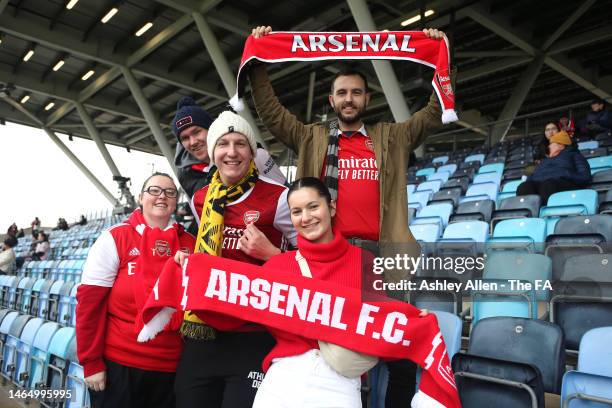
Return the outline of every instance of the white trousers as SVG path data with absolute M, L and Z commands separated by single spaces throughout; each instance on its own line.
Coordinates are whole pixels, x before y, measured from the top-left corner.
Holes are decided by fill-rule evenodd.
M 344 377 L 331 368 L 324 360 L 317 348 L 300 355 L 276 359 L 267 372 L 257 392 L 253 408 L 361 408 L 361 379 Z

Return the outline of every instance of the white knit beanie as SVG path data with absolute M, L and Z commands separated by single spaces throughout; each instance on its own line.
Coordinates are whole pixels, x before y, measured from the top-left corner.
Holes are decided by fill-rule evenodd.
M 208 152 L 211 161 L 214 165 L 214 151 L 217 141 L 223 136 L 229 133 L 235 132 L 244 135 L 247 139 L 250 145 L 253 156 L 255 158 L 257 151 L 257 146 L 254 132 L 248 121 L 236 114 L 230 111 L 224 111 L 213 121 L 208 130 L 207 140 Z

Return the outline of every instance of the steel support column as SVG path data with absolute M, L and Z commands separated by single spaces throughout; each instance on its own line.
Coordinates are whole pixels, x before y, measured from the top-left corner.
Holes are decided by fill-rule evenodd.
M 119 176 L 121 175 L 102 139 L 91 118 L 89 114 L 84 107 L 80 102 L 76 102 L 75 105 L 83 123 L 96 145 L 98 149 L 102 155 L 104 160 L 109 168 L 113 176 Z
M 127 84 L 149 127 L 162 153 L 168 161 L 174 173 L 176 171 L 174 165 L 174 152 L 164 134 L 159 124 L 159 120 L 151 105 L 147 99 L 130 69 L 124 66 L 121 70 Z
M 76 156 L 59 138 L 59 137 L 40 120 L 34 115 L 26 109 L 19 103 L 6 95 L 3 99 L 9 104 L 35 122 L 63 152 L 81 171 L 94 185 L 105 197 L 113 206 L 117 205 L 118 201 L 112 194 L 94 175 Z
M 513 119 L 517 114 L 539 74 L 544 63 L 544 56 L 539 56 L 534 59 L 523 73 L 520 78 L 511 95 L 498 118 L 498 121 L 504 121 L 502 124 L 496 125 L 492 132 L 492 138 L 491 143 L 494 144 L 503 139 L 512 125 Z
M 411 117 L 410 111 L 403 94 L 399 82 L 390 62 L 388 61 L 372 61 L 373 66 L 395 121 L 399 123 L 405 121 Z M 370 11 L 365 0 L 346 0 L 359 30 L 362 31 L 376 31 L 377 29 Z M 415 152 L 420 157 L 423 153 L 423 149 L 421 145 Z
M 237 88 L 236 80 L 227 60 L 221 49 L 217 40 L 210 26 L 202 14 L 198 12 L 193 12 L 192 16 L 195 22 L 201 37 L 214 65 L 217 72 L 230 99 Z M 267 148 L 267 144 L 262 138 L 254 118 L 249 109 L 248 105 L 245 102 L 245 108 L 240 114 L 250 123 L 255 133 L 257 141 Z

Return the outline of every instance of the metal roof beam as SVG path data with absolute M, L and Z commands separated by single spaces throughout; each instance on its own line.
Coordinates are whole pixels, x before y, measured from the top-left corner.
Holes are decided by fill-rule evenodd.
M 542 50 L 546 50 L 560 37 L 594 4 L 597 0 L 583 0 L 582 4 L 569 16 L 565 19 L 561 25 L 556 29 L 554 33 L 549 36 L 544 42 L 541 47 Z
M 582 33 L 570 38 L 558 41 L 547 51 L 548 55 L 556 54 L 572 50 L 573 49 L 588 45 L 595 42 L 602 41 L 612 38 L 612 31 L 608 25 L 606 25 L 601 27 Z

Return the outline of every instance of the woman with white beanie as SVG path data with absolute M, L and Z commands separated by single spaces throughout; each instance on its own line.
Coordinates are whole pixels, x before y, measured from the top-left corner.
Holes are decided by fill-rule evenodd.
M 195 251 L 259 265 L 286 248 L 287 243 L 296 246 L 296 233 L 292 225 L 287 204 L 287 188 L 260 175 L 254 162 L 257 149 L 254 133 L 248 122 L 237 114 L 227 111 L 222 113 L 210 126 L 207 139 L 209 157 L 217 167 L 210 184 L 195 192 L 192 201 L 193 212 L 199 217 L 199 230 Z M 187 310 L 181 329 L 186 344 L 179 363 L 175 385 L 177 408 L 205 407 L 242 408 L 251 406 L 259 384 L 263 378 L 261 371 L 262 360 L 275 344 L 274 340 L 264 327 L 222 315 L 211 313 L 196 315 Z

